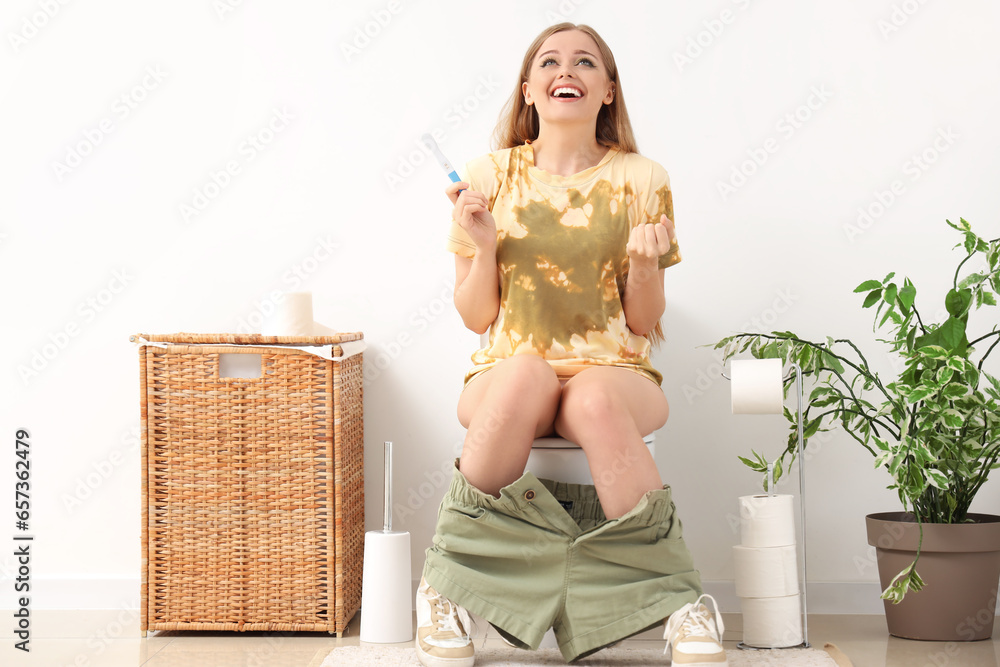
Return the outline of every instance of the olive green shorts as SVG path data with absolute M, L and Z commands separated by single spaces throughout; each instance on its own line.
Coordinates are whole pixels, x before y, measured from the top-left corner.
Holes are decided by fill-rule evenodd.
M 497 499 L 474 488 L 456 468 L 451 485 L 440 506 L 433 546 L 427 550 L 424 577 L 440 594 L 487 620 L 518 646 L 536 649 L 548 628 L 553 628 L 563 657 L 569 662 L 656 625 L 686 603 L 695 601 L 701 593 L 701 582 L 684 541 L 669 487 L 648 492 L 630 512 L 615 520 L 606 520 L 593 486 L 540 480 L 529 472 L 503 490 Z

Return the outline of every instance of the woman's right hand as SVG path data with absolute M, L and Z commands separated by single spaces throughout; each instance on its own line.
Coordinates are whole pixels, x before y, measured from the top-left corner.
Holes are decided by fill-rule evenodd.
M 466 182 L 454 182 L 447 187 L 446 193 L 454 205 L 453 218 L 469 235 L 478 250 L 494 251 L 496 246 L 496 223 L 488 207 L 489 202 L 483 193 L 470 190 L 470 184 Z

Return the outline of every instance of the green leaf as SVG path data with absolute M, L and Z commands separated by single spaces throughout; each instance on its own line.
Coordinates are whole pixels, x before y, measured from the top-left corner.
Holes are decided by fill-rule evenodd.
M 941 395 L 948 400 L 954 400 L 966 396 L 969 392 L 969 388 L 961 384 L 952 383 L 945 386 L 942 390 Z
M 885 465 L 888 460 L 892 455 L 892 452 L 887 451 L 885 452 L 881 452 L 876 458 L 874 462 L 874 468 L 879 468 Z
M 838 373 L 843 374 L 845 369 L 838 359 L 831 354 L 825 351 L 822 353 L 823 361 L 823 365 L 834 370 Z
M 955 429 L 961 429 L 965 422 L 961 414 L 957 410 L 951 409 L 941 412 L 941 418 L 947 427 Z
M 941 385 L 937 383 L 935 374 L 933 369 L 926 369 L 919 372 L 919 383 L 923 386 L 939 389 Z
M 818 408 L 826 407 L 840 403 L 842 399 L 840 396 L 832 395 L 826 398 L 815 400 L 810 401 L 811 406 Z
M 753 470 L 757 472 L 762 472 L 758 463 L 756 462 L 741 456 L 738 456 L 739 460 L 745 465 Z M 766 471 L 766 465 L 763 470 Z
M 965 235 L 965 239 L 964 243 L 965 247 L 967 253 L 971 254 L 975 251 L 977 244 L 978 238 L 976 234 L 970 232 Z
M 892 308 L 889 308 L 881 320 L 878 324 L 876 328 L 882 328 L 888 319 L 892 318 L 898 325 L 899 319 L 895 312 Z
M 891 601 L 894 605 L 902 601 L 904 597 L 909 590 L 916 592 L 920 591 L 924 586 L 924 582 L 915 569 L 916 561 L 898 574 L 897 574 L 880 596 L 883 599 Z
M 944 356 L 947 356 L 947 353 L 942 346 L 943 342 L 940 331 L 937 328 L 914 339 L 913 346 L 918 353 L 924 354 L 923 349 L 933 347 L 938 347 L 944 352 Z
M 923 443 L 920 443 L 913 449 L 913 453 L 918 464 L 922 467 L 926 466 L 936 460 L 927 445 Z
M 956 224 L 946 219 L 946 223 L 953 228 L 959 231 L 966 232 L 971 230 L 971 225 L 964 218 L 960 218 L 960 223 Z
M 933 386 L 924 386 L 922 385 L 913 390 L 906 398 L 907 404 L 912 404 L 923 400 L 934 394 L 938 391 L 938 388 Z
M 913 284 L 907 278 L 903 286 L 898 295 L 901 306 L 903 307 L 904 313 L 909 311 L 912 307 L 915 300 L 916 290 Z
M 971 290 L 965 289 L 956 290 L 952 288 L 947 295 L 945 302 L 948 313 L 954 317 L 959 318 L 966 314 L 972 302 L 972 294 Z
M 884 297 L 885 302 L 893 306 L 895 305 L 897 296 L 898 288 L 894 283 L 890 283 L 884 290 Z
M 958 283 L 958 289 L 964 290 L 970 287 L 975 286 L 987 281 L 988 279 L 987 275 L 980 273 L 971 273 Z
M 876 280 L 867 280 L 860 285 L 856 288 L 854 290 L 855 293 L 870 291 L 875 289 L 879 289 L 882 287 L 882 283 Z
M 939 470 L 931 468 L 925 470 L 928 483 L 936 488 L 943 490 L 947 490 L 949 487 L 949 481 L 946 475 Z
M 810 404 L 814 404 L 819 400 L 833 393 L 835 394 L 834 390 L 830 387 L 825 385 L 817 385 L 809 395 L 809 399 L 808 400 Z
M 813 348 L 810 346 L 805 346 L 801 351 L 798 360 L 801 369 L 804 372 L 810 369 L 810 363 L 813 358 Z
M 929 359 L 947 359 L 949 356 L 947 350 L 939 345 L 930 344 L 923 346 L 918 346 L 917 351 L 920 355 Z
M 980 375 L 978 369 L 973 365 L 969 365 L 963 375 L 967 385 L 974 388 L 978 387 Z
M 966 337 L 966 323 L 954 315 L 944 322 L 939 329 L 943 341 L 945 345 L 946 349 L 958 355 L 964 355 L 969 342 Z
M 947 366 L 957 372 L 964 372 L 966 368 L 967 362 L 965 359 L 958 357 L 954 357 L 952 356 L 947 358 L 946 363 Z
M 882 296 L 882 289 L 877 289 L 870 292 L 866 298 L 863 304 L 863 308 L 869 308 L 880 301 Z

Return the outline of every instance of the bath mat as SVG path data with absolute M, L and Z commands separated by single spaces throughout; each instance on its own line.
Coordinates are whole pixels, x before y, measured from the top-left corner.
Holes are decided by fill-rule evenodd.
M 322 663 L 320 667 L 398 667 L 421 666 L 413 648 L 365 644 L 334 649 Z M 807 649 L 761 650 L 727 650 L 727 656 L 730 667 L 838 667 L 836 663 L 826 651 L 811 648 Z M 507 648 L 490 648 L 477 649 L 475 667 L 526 667 L 560 665 L 567 665 L 558 650 L 551 648 L 529 651 Z M 669 664 L 661 650 L 618 648 L 611 648 L 600 652 L 573 664 L 592 667 L 625 667 Z

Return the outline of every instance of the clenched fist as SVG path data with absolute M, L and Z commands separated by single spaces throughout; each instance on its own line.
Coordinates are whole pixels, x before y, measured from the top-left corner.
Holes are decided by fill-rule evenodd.
M 663 214 L 659 223 L 640 224 L 631 230 L 626 249 L 628 255 L 632 263 L 656 260 L 662 255 L 666 254 L 675 240 L 675 234 L 673 222 Z
M 469 235 L 478 250 L 490 250 L 496 247 L 496 223 L 488 207 L 489 203 L 486 196 L 480 192 L 469 190 L 469 184 L 465 182 L 454 182 L 447 187 L 446 193 L 454 205 L 453 218 Z

